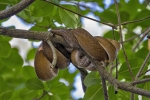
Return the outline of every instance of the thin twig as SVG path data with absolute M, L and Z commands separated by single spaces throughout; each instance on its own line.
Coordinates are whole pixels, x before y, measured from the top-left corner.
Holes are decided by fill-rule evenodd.
M 133 36 L 134 37 L 129 38 L 122 42 L 126 43 L 133 40 L 134 39 L 140 36 L 142 34 L 137 34 Z
M 22 1 L 17 4 L 7 9 L 0 11 L 0 20 L 2 20 L 2 19 L 10 17 L 21 11 L 27 7 L 28 6 L 36 0 L 20 0 Z
M 143 83 L 148 82 L 150 81 L 150 78 L 148 78 L 146 79 L 138 80 L 131 83 L 133 85 L 139 84 Z
M 122 46 L 123 54 L 124 52 L 124 57 L 125 57 L 128 68 L 133 80 L 134 80 L 134 76 L 132 70 L 130 66 L 130 63 L 129 62 L 124 48 L 123 39 L 121 26 L 121 22 L 120 15 L 118 9 L 118 4 L 116 0 L 114 0 L 116 9 L 117 16 L 118 18 L 118 22 L 120 35 L 120 41 Z
M 54 68 L 56 66 L 57 60 L 57 55 L 56 50 L 54 46 L 50 40 L 48 39 L 47 38 L 47 43 L 48 43 L 52 51 L 53 55 L 53 59 L 51 67 Z
M 150 51 L 143 63 L 141 67 L 140 68 L 140 69 L 137 74 L 134 81 L 137 81 L 140 76 L 140 75 L 145 67 L 146 64 L 150 57 Z M 131 99 L 132 100 L 134 100 L 134 94 L 132 92 Z M 136 88 L 136 85 L 132 85 L 135 86 Z
M 150 69 L 148 69 L 148 70 L 140 74 L 139 76 L 141 76 L 145 74 L 150 71 Z
M 78 2 L 79 3 L 72 1 L 68 2 L 76 5 L 87 9 L 91 9 L 91 7 L 87 5 L 81 4 Z
M 141 67 L 140 68 L 140 69 L 137 74 L 135 78 L 135 81 L 139 79 L 138 78 L 140 77 L 140 75 L 145 67 L 146 63 L 147 63 L 150 57 L 150 52 L 149 52 Z
M 44 90 L 43 89 L 43 94 L 38 98 L 32 100 L 41 100 L 45 95 L 46 94 L 48 93 Z
M 117 16 L 118 20 L 119 30 L 120 34 L 120 38 L 121 42 L 120 40 L 122 46 L 123 54 L 124 52 L 124 57 L 125 57 L 128 68 L 129 71 L 133 80 L 134 80 L 134 76 L 129 62 L 124 48 L 123 39 L 122 33 L 121 24 L 120 14 L 119 13 L 117 0 L 114 0 L 115 5 L 116 9 Z M 135 94 L 131 93 L 131 100 L 134 100 L 134 95 Z
M 73 13 L 85 18 L 92 20 L 96 22 L 101 23 L 105 25 L 109 26 L 115 29 L 116 29 L 117 26 L 119 26 L 119 24 L 117 25 L 115 25 L 107 23 L 100 21 L 97 20 L 89 17 L 87 17 L 83 15 L 73 11 L 69 9 L 63 7 L 53 2 L 47 0 L 43 0 L 50 3 L 56 6 L 66 10 Z M 141 19 L 130 21 L 125 22 L 121 23 L 121 25 L 125 25 L 138 22 L 149 19 L 150 17 L 149 15 L 148 17 L 146 17 Z M 84 7 L 85 7 L 85 6 L 84 5 Z
M 102 83 L 103 91 L 104 96 L 105 100 L 109 100 L 109 98 L 107 88 L 106 81 L 104 77 L 104 73 L 99 72 L 99 75 L 100 73 Z M 101 66 L 95 66 L 98 71 L 98 67 L 106 67 L 105 64 L 106 66 L 105 62 L 100 62 L 99 65 Z
M 148 27 L 143 33 L 143 35 L 133 48 L 132 51 L 134 52 L 141 42 L 144 38 L 150 31 L 150 27 Z
M 82 17 L 92 20 L 96 22 L 101 23 L 108 26 L 112 27 L 116 29 L 116 26 L 112 24 L 107 23 L 100 21 L 97 20 L 83 15 L 69 9 L 65 8 L 64 7 L 57 4 L 48 0 L 42 0 L 45 1 L 54 5 L 68 11 Z
M 124 43 L 131 41 L 136 38 L 139 37 L 141 37 L 139 36 L 145 34 L 144 37 L 146 35 L 145 32 L 147 32 L 148 29 L 147 29 L 142 32 L 140 33 L 142 34 L 137 34 L 132 37 L 125 40 Z M 148 39 L 148 36 L 147 37 Z
M 118 79 L 118 56 L 116 59 L 116 79 Z M 115 41 L 116 39 L 114 29 L 112 27 L 113 33 L 112 31 L 113 35 Z
M 131 21 L 124 22 L 120 24 L 122 25 L 126 25 L 132 23 L 134 23 L 146 20 L 150 18 L 150 16 L 140 19 Z M 117 24 L 117 26 L 118 26 L 118 25 Z
M 107 88 L 106 82 L 105 78 L 101 77 L 102 84 L 103 88 L 103 92 L 105 100 L 109 100 L 109 98 Z

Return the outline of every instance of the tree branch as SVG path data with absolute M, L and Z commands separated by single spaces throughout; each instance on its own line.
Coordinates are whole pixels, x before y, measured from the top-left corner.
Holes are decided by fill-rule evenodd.
M 63 45 L 69 46 L 68 45 L 62 37 L 55 35 L 54 35 L 50 32 L 43 32 L 29 31 L 23 30 L 13 29 L 9 29 L 2 27 L 0 27 L 0 35 L 8 36 L 18 38 L 30 39 L 43 40 L 47 39 L 47 37 L 50 37 L 50 39 L 52 42 L 59 43 Z M 101 67 L 101 66 L 98 61 L 94 61 L 92 58 L 91 60 L 94 64 L 95 62 L 95 64 L 97 67 L 99 73 L 103 73 L 104 78 L 110 83 L 116 86 L 118 86 L 118 89 L 120 89 L 134 93 L 138 94 L 143 96 L 150 97 L 150 92 L 147 91 L 139 88 L 133 87 L 131 84 L 123 82 L 119 82 L 118 80 L 111 76 L 111 74 L 106 71 L 104 67 Z
M 141 76 L 140 75 L 145 67 L 145 66 L 148 61 L 150 57 L 150 52 L 149 52 L 141 67 L 140 68 L 140 69 L 137 74 L 135 78 L 135 80 L 139 80 L 137 79 Z
M 133 93 L 148 97 L 150 98 L 150 92 L 136 87 L 132 86 L 132 84 L 127 83 L 123 82 L 119 82 L 118 80 L 111 76 L 111 74 L 106 71 L 104 67 L 102 67 L 100 63 L 97 61 L 93 61 L 92 59 L 93 64 L 94 62 L 97 67 L 97 69 L 99 73 L 103 73 L 105 79 L 110 83 L 118 87 L 118 89 L 120 89 Z
M 102 84 L 103 92 L 105 100 L 109 100 L 108 91 L 107 90 L 106 81 L 104 75 L 104 73 L 99 72 L 99 73 L 101 77 Z M 106 67 L 106 66 L 105 62 L 101 62 L 101 66 L 99 63 L 100 66 L 101 67 Z M 99 66 L 95 66 L 96 70 L 97 68 L 97 71 Z
M 150 27 L 148 27 L 143 33 L 143 35 L 136 44 L 133 48 L 132 51 L 135 51 L 136 49 L 144 38 L 150 31 Z
M 132 23 L 134 23 L 146 20 L 150 18 L 150 16 L 148 16 L 146 17 L 141 19 L 130 21 L 124 22 L 120 24 L 122 25 L 126 25 Z M 118 26 L 118 25 L 117 24 L 117 26 Z
M 54 5 L 68 11 L 73 13 L 81 17 L 82 17 L 92 20 L 96 22 L 101 23 L 108 26 L 112 27 L 116 29 L 116 26 L 112 24 L 107 23 L 100 21 L 97 20 L 83 15 L 69 9 L 63 7 L 59 5 L 48 0 L 42 0 L 45 1 Z
M 150 69 L 149 69 L 144 72 L 139 75 L 141 76 L 145 74 L 150 71 Z
M 36 0 L 22 0 L 22 1 L 15 5 L 5 10 L 0 11 L 0 20 L 2 20 L 2 19 L 10 17 L 23 10 L 24 9 L 33 2 Z
M 116 0 L 114 0 L 115 5 L 116 9 L 117 16 L 118 20 L 119 29 L 120 35 L 120 42 L 122 46 L 123 54 L 124 52 L 124 57 L 125 57 L 128 68 L 133 80 L 134 80 L 134 76 L 129 62 L 126 54 L 123 42 L 123 38 L 122 34 L 121 23 L 120 15 L 118 9 L 118 4 Z
M 122 42 L 126 43 L 133 40 L 134 39 L 140 36 L 140 34 L 137 34 L 129 38 Z
M 9 36 L 10 37 L 21 38 L 28 39 L 41 40 L 45 40 L 46 41 L 48 36 L 49 38 L 50 36 L 50 40 L 53 42 L 59 43 L 64 45 L 68 45 L 67 44 L 62 37 L 57 35 L 53 36 L 53 33 L 49 32 L 43 32 L 35 31 L 31 31 L 16 29 L 10 29 L 3 27 L 0 26 L 0 35 Z

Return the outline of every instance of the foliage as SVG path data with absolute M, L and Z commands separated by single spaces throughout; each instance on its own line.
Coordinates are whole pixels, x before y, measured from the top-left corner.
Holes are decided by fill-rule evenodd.
M 27 62 L 34 59 L 34 57 L 36 50 L 35 48 L 31 48 L 27 55 L 26 59 L 22 59 L 19 53 L 18 48 L 12 48 L 9 42 L 12 38 L 8 37 L 0 36 L 0 64 L 1 62 L 0 69 L 0 100 L 29 100 L 33 99 L 38 100 L 69 100 L 74 98 L 70 94 L 72 90 L 75 90 L 73 85 L 74 81 L 74 77 L 79 73 L 77 71 L 70 73 L 68 69 L 63 70 L 59 71 L 59 73 L 57 77 L 51 81 L 45 82 L 39 80 L 35 74 L 33 66 L 30 65 L 26 66 L 23 65 L 23 61 Z M 48 31 L 49 29 L 58 28 L 58 24 L 60 28 L 64 27 L 71 28 L 76 28 L 82 26 L 82 21 L 80 21 L 81 17 L 75 14 L 44 1 L 40 0 L 36 0 L 35 2 L 25 9 L 17 14 L 17 15 L 22 21 L 33 24 L 30 30 L 35 31 Z M 115 6 L 112 2 L 109 6 L 110 7 L 106 8 L 105 0 L 100 1 L 98 0 L 85 0 L 84 2 L 80 0 L 75 0 L 78 2 L 82 2 L 85 6 L 88 2 L 90 4 L 88 8 L 80 7 L 80 8 L 73 3 L 64 3 L 60 0 L 51 0 L 57 4 L 61 3 L 62 7 L 67 8 L 71 10 L 80 14 L 85 15 L 89 13 L 93 14 L 101 20 L 99 21 L 111 23 L 115 25 L 118 23 Z M 137 20 L 146 17 L 150 15 L 150 10 L 148 9 L 149 5 L 144 2 L 141 3 L 137 0 L 129 0 L 127 3 L 126 0 L 119 0 L 119 9 L 122 23 L 128 21 Z M 136 75 L 149 52 L 147 48 L 147 39 L 143 40 L 138 47 L 134 53 L 132 50 L 135 45 L 140 38 L 138 35 L 137 37 L 128 42 L 125 42 L 124 45 L 125 50 L 134 75 Z M 100 83 L 100 78 L 97 72 L 90 72 L 84 81 L 85 84 L 88 88 L 82 100 L 101 100 L 104 98 L 102 89 L 102 85 Z M 125 41 L 138 34 L 134 31 L 138 26 L 142 29 L 141 33 L 149 27 L 150 18 L 139 22 L 123 25 L 122 28 L 125 34 L 123 36 Z M 125 57 L 124 59 L 124 54 L 121 49 L 118 55 L 119 63 L 119 80 L 128 82 L 133 80 L 132 79 L 127 67 Z M 111 99 L 109 100 L 129 100 L 131 94 L 122 90 L 119 90 L 117 95 L 114 94 L 114 88 L 111 84 L 107 83 L 108 87 L 108 93 Z M 0 0 L 0 10 L 3 10 L 20 2 L 20 0 Z M 150 91 L 150 87 L 149 83 L 144 83 L 141 85 L 136 86 L 142 88 Z M 114 38 L 111 30 L 104 33 L 104 38 Z M 121 40 L 117 29 L 115 32 L 115 36 L 117 40 Z M 100 11 L 94 8 L 89 7 L 95 4 L 102 10 Z M 60 79 L 63 79 L 69 83 L 69 86 L 60 81 Z M 143 72 L 148 70 L 149 60 L 145 67 Z M 142 79 L 149 77 L 144 74 L 139 78 Z M 4 22 L 10 18 L 6 18 L 8 19 L 1 20 L 0 23 Z M 66 2 L 71 2 L 71 0 L 66 0 Z M 136 99 L 137 100 L 138 96 L 139 95 L 135 95 Z M 113 75 L 115 74 L 115 70 L 113 70 Z M 147 97 L 141 97 L 145 100 Z

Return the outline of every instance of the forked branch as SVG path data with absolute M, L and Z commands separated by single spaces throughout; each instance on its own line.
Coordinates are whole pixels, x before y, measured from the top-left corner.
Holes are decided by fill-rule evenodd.
M 8 36 L 17 38 L 32 39 L 39 40 L 43 40 L 47 39 L 47 38 L 49 35 L 52 42 L 59 43 L 63 45 L 67 45 L 68 47 L 68 45 L 64 40 L 62 37 L 55 35 L 57 36 L 53 36 L 52 33 L 48 32 L 38 32 L 30 31 L 22 30 L 14 29 L 10 29 L 2 27 L 0 27 L 0 35 Z M 98 68 L 97 66 L 99 73 L 103 73 L 104 78 L 110 83 L 116 86 L 118 86 L 118 89 L 120 89 L 134 93 L 138 94 L 143 96 L 150 97 L 150 92 L 139 88 L 133 87 L 131 84 L 127 83 L 123 82 L 125 83 L 119 81 L 113 77 L 112 78 L 111 74 L 106 71 L 105 68 L 101 67 L 101 63 L 100 65 L 97 61 L 94 61 L 90 60 L 94 63 L 96 64 L 94 65 L 98 66 Z

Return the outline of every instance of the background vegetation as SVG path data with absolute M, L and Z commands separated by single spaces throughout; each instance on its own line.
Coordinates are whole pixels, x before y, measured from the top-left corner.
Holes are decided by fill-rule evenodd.
M 75 88 L 73 85 L 75 76 L 80 72 L 77 70 L 70 74 L 69 69 L 61 70 L 56 78 L 50 81 L 46 82 L 40 81 L 35 74 L 34 67 L 30 65 L 29 61 L 33 60 L 37 49 L 33 46 L 26 55 L 26 59 L 22 59 L 19 53 L 18 48 L 12 48 L 9 42 L 12 40 L 12 37 L 2 36 L 1 34 L 0 39 L 0 100 L 69 100 L 74 99 L 70 94 Z M 26 23 L 29 23 L 33 25 L 29 30 L 32 31 L 48 31 L 49 29 L 62 28 L 73 28 L 82 27 L 82 19 L 89 13 L 94 15 L 97 19 L 97 21 L 91 19 L 100 25 L 104 25 L 112 27 L 112 29 L 115 29 L 115 35 L 113 35 L 113 30 L 108 30 L 102 37 L 115 39 L 121 42 L 120 34 L 118 26 L 118 17 L 116 11 L 115 5 L 113 0 L 111 2 L 108 7 L 104 2 L 107 2 L 104 0 L 55 0 L 51 0 L 51 2 L 44 0 L 35 0 L 34 2 L 24 9 L 15 15 L 21 20 Z M 121 50 L 119 51 L 118 56 L 119 69 L 118 74 L 118 80 L 126 82 L 132 82 L 137 80 L 141 80 L 145 79 L 148 80 L 135 86 L 150 91 L 150 82 L 148 82 L 150 77 L 147 73 L 149 70 L 149 65 L 150 63 L 149 58 L 150 54 L 148 48 L 148 40 L 146 37 L 150 31 L 150 6 L 149 0 L 142 1 L 140 0 L 118 0 L 118 7 L 120 15 L 123 40 L 124 47 L 125 53 Z M 97 72 L 90 72 L 84 81 L 85 85 L 88 87 L 84 97 L 80 100 L 103 100 L 104 98 L 100 77 Z M 107 82 L 108 92 L 110 100 L 129 100 L 132 94 L 123 90 L 118 90 L 117 94 L 114 93 L 114 86 Z M 1 11 L 9 8 L 20 2 L 22 0 L 0 0 L 0 9 Z M 144 66 L 142 71 L 136 80 L 133 80 L 133 77 L 136 77 L 139 71 L 142 66 Z M 0 19 L 0 24 L 8 20 L 11 17 Z M 68 82 L 68 86 L 59 80 L 63 79 Z M 142 100 L 147 100 L 147 98 L 141 95 Z M 139 96 L 135 94 L 135 100 L 138 100 Z M 133 73 L 131 73 L 128 68 L 129 65 Z M 115 68 L 112 73 L 115 78 Z M 35 42 L 35 40 L 28 40 L 31 42 Z M 124 55 L 128 56 L 126 61 Z M 16 29 L 13 26 L 8 28 Z M 28 63 L 24 66 L 24 62 Z M 127 59 L 129 63 L 127 65 Z M 145 60 L 147 56 L 147 61 Z M 58 6 L 61 5 L 61 7 Z

